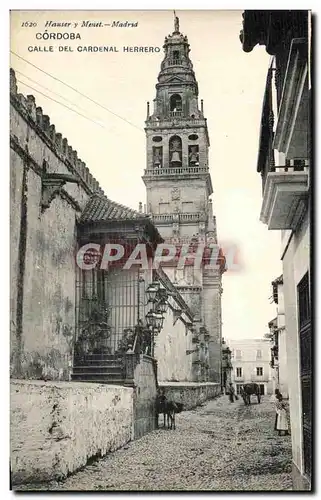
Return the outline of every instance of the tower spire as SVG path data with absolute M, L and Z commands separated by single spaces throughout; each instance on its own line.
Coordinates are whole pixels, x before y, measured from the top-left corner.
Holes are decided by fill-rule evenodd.
M 174 9 L 174 31 L 175 33 L 179 33 L 179 19 L 176 15 L 176 11 Z

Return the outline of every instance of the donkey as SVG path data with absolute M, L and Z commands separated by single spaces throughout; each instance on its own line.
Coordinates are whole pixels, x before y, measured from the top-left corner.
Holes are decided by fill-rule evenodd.
M 258 405 L 261 401 L 261 394 L 259 385 L 255 383 L 247 383 L 242 386 L 240 390 L 245 405 L 250 405 L 251 403 L 251 395 L 256 395 L 258 401 Z
M 175 414 L 180 413 L 183 409 L 183 404 L 172 401 L 167 399 L 165 395 L 164 390 L 160 390 L 156 397 L 156 427 L 159 428 L 158 422 L 159 418 L 159 414 L 164 414 L 164 429 L 166 426 L 166 419 L 167 421 L 167 428 L 170 429 L 176 428 L 175 423 Z
M 167 417 L 168 423 L 168 428 L 173 429 L 175 430 L 176 426 L 175 425 L 175 417 L 176 413 L 180 413 L 183 409 L 183 404 L 181 403 L 176 402 L 172 401 L 167 401 L 166 408 Z M 169 428 L 169 419 L 171 423 Z

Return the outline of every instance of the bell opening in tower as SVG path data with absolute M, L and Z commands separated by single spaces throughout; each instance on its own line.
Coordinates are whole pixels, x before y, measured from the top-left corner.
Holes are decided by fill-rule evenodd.
M 180 167 L 182 164 L 182 141 L 180 137 L 178 136 L 172 136 L 170 139 L 169 143 L 170 157 L 170 166 L 173 167 Z
M 177 65 L 181 64 L 180 56 L 180 52 L 178 50 L 174 50 L 172 54 L 172 63 L 173 65 Z
M 172 116 L 181 116 L 182 114 L 182 97 L 178 94 L 173 94 L 170 98 L 170 112 Z
M 199 166 L 199 146 L 197 145 L 190 145 L 188 146 L 188 150 L 189 166 L 191 167 L 195 166 Z
M 159 147 L 153 147 L 153 164 L 154 168 L 160 168 L 162 167 L 163 159 L 162 161 L 163 154 L 163 150 L 162 146 L 157 146 Z

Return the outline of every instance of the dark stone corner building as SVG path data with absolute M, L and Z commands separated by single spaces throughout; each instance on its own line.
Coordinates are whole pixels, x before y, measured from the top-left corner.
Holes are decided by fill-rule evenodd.
M 199 242 L 207 246 L 217 243 L 216 223 L 210 198 L 213 191 L 208 161 L 209 138 L 202 100 L 198 105 L 198 87 L 190 57 L 187 37 L 181 34 L 176 18 L 174 32 L 165 39 L 165 55 L 159 73 L 153 112 L 148 111 L 146 122 L 147 154 L 143 178 L 147 191 L 147 209 L 136 211 L 110 200 L 82 160 L 37 105 L 34 96 L 18 94 L 14 70 L 10 72 L 11 230 L 11 336 L 11 469 L 14 482 L 39 481 L 63 477 L 84 465 L 91 456 L 102 455 L 155 428 L 154 400 L 158 384 L 188 408 L 220 393 L 222 381 L 227 381 L 229 366 L 222 362 L 221 281 L 225 266 L 224 256 L 219 257 L 220 267 L 215 270 L 205 269 L 206 259 L 197 271 L 189 264 L 179 271 L 175 266 L 183 244 L 191 244 L 191 252 Z M 177 254 L 173 261 L 156 270 L 151 266 L 157 245 L 165 242 L 176 244 Z M 123 268 L 126 260 L 138 243 L 145 244 L 149 266 L 145 271 L 139 266 Z M 105 268 L 101 264 L 105 244 L 121 244 L 125 251 L 122 259 Z M 77 265 L 78 251 L 89 243 L 84 259 L 86 270 Z

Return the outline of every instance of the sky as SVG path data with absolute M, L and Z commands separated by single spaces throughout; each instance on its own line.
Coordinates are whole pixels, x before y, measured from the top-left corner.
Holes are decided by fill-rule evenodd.
M 17 72 L 18 90 L 25 95 L 32 94 L 56 127 L 86 164 L 109 198 L 137 210 L 140 201 L 145 202 L 145 187 L 141 177 L 146 166 L 144 121 L 146 117 L 146 102 L 155 99 L 155 86 L 163 57 L 164 38 L 173 31 L 173 11 L 35 11 L 31 12 L 13 11 L 11 15 L 11 50 L 28 61 L 102 105 L 101 107 L 12 54 L 10 64 Z M 239 271 L 227 271 L 223 277 L 222 313 L 224 339 L 260 338 L 268 331 L 267 323 L 276 315 L 275 304 L 270 304 L 271 281 L 282 273 L 280 254 L 280 232 L 269 230 L 259 219 L 262 202 L 261 176 L 256 171 L 261 110 L 269 59 L 264 47 L 256 46 L 251 53 L 243 53 L 239 38 L 242 22 L 242 11 L 175 11 L 180 20 L 180 31 L 188 37 L 191 50 L 190 55 L 199 86 L 199 98 L 204 100 L 204 113 L 207 119 L 211 146 L 209 163 L 214 191 L 212 196 L 214 213 L 216 217 L 219 243 L 236 245 L 242 265 Z M 45 33 L 45 23 L 50 20 L 54 22 L 78 22 L 77 28 L 47 28 L 47 33 L 80 33 L 81 40 L 38 40 L 36 33 Z M 114 21 L 138 22 L 138 27 L 81 27 L 81 21 L 107 23 Z M 118 47 L 119 52 L 77 52 L 76 46 L 104 46 Z M 122 51 L 123 46 L 161 47 L 159 53 L 131 53 Z M 54 52 L 35 52 L 34 47 L 48 48 L 52 44 Z M 73 52 L 58 51 L 58 45 L 72 47 Z M 56 100 L 86 116 L 86 118 L 52 100 Z M 21 26 L 25 22 L 36 23 L 36 26 Z

